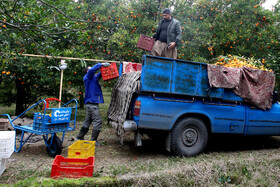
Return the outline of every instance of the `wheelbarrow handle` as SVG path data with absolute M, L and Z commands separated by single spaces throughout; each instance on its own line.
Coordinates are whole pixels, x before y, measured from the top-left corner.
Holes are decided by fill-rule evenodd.
M 46 100 L 45 98 L 46 104 L 46 108 L 49 108 L 49 101 L 56 101 L 60 102 L 62 101 L 56 98 L 47 98 Z M 43 108 L 44 110 L 45 108 L 45 104 Z

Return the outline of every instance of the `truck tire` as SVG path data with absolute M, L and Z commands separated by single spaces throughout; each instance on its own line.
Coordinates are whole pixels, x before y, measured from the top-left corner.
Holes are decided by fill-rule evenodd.
M 185 118 L 178 121 L 175 125 L 171 132 L 171 149 L 174 153 L 175 155 L 184 156 L 188 156 L 186 157 L 198 155 L 200 153 L 205 149 L 208 141 L 208 132 L 206 126 L 203 121 L 197 118 L 188 117 L 190 118 Z
M 47 151 L 49 155 L 50 156 L 54 158 L 55 156 L 60 154 L 62 151 L 62 143 L 59 137 L 56 136 L 56 134 L 54 134 L 53 140 L 51 145 L 49 146 L 51 147 L 47 147 Z M 53 137 L 50 137 L 47 142 L 49 145 L 51 141 L 51 139 Z

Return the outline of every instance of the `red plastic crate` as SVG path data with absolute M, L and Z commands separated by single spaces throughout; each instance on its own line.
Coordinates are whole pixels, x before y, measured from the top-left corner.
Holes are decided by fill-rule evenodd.
M 143 35 L 141 35 L 138 42 L 137 47 L 141 49 L 148 50 L 146 51 L 151 51 L 154 45 L 155 41 L 155 39 L 154 38 Z
M 59 155 L 57 155 L 54 160 L 52 164 L 52 166 L 51 177 L 56 179 L 57 178 L 77 178 L 88 177 L 92 177 L 94 168 L 94 162 L 95 158 L 94 157 L 82 158 L 64 158 L 63 156 Z
M 117 67 L 116 63 L 111 63 L 110 66 L 106 67 L 102 66 L 100 69 L 102 77 L 104 81 L 106 80 L 110 80 L 116 78 L 120 77 L 119 76 L 118 68 Z

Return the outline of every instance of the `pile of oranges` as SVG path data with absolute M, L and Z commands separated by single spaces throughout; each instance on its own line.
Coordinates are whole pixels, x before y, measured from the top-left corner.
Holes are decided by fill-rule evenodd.
M 250 58 L 250 59 L 238 56 L 228 55 L 226 56 L 219 56 L 216 60 L 215 66 L 216 65 L 220 65 L 226 67 L 236 68 L 240 68 L 246 66 L 250 68 L 263 70 L 266 71 L 273 71 L 264 67 L 265 59 L 259 60 L 255 60 L 254 58 Z

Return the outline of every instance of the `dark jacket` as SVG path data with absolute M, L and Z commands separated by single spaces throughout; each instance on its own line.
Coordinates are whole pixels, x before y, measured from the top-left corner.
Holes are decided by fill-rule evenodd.
M 84 103 L 87 104 L 88 102 L 91 103 L 104 103 L 101 87 L 98 81 L 101 77 L 101 72 L 100 72 L 97 74 L 95 74 L 97 70 L 101 68 L 101 63 L 97 63 L 99 64 L 94 65 L 83 78 L 84 83 L 85 87 L 85 94 Z
M 180 40 L 181 40 L 182 34 L 182 30 L 180 24 L 180 22 L 176 19 L 172 17 L 171 23 L 169 25 L 167 31 L 167 42 L 168 46 L 171 42 L 175 42 L 176 44 L 177 47 Z M 164 20 L 161 20 L 159 23 L 156 34 L 152 37 L 155 38 L 157 40 L 159 39 L 161 24 L 162 24 Z

